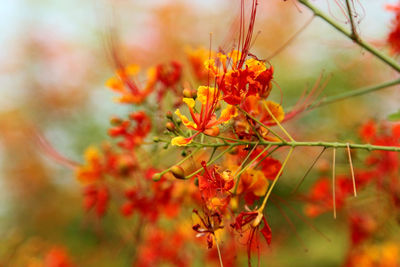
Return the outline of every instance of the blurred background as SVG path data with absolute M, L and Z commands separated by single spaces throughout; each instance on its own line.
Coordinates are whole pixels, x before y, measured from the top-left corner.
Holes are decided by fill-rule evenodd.
M 121 229 L 115 227 L 115 219 L 105 218 L 101 235 L 95 227 L 88 227 L 82 205 L 81 187 L 74 177 L 74 171 L 46 156 L 36 140 L 43 135 L 62 156 L 77 162 L 82 162 L 85 148 L 108 139 L 107 132 L 110 115 L 125 115 L 134 108 L 118 104 L 112 101 L 115 94 L 105 88 L 104 83 L 114 72 L 108 44 L 111 33 L 118 35 L 118 47 L 126 62 L 135 63 L 145 67 L 178 59 L 186 64 L 184 47 L 209 47 L 210 31 L 214 50 L 233 39 L 230 25 L 238 17 L 239 1 L 225 0 L 162 0 L 140 1 L 131 0 L 97 1 L 59 0 L 3 0 L 0 10 L 0 234 L 0 266 L 23 266 L 41 260 L 50 248 L 62 247 L 78 266 L 131 266 L 129 249 L 120 241 Z M 282 91 L 284 108 L 293 106 L 304 90 L 311 87 L 323 74 L 323 81 L 329 81 L 323 91 L 322 97 L 395 79 L 396 73 L 347 39 L 322 20 L 316 18 L 287 47 L 270 59 L 275 71 L 274 79 Z M 370 119 L 382 120 L 399 109 L 400 92 L 396 86 L 375 93 L 339 102 L 310 111 L 286 126 L 298 140 L 358 141 L 358 127 Z M 269 266 L 340 266 L 345 258 L 347 233 L 340 220 L 333 221 L 329 214 L 315 220 L 314 225 L 332 240 L 327 241 L 302 222 L 296 224 L 302 242 L 292 236 L 287 239 L 285 245 L 271 249 Z M 261 58 L 269 58 L 311 18 L 311 12 L 294 1 L 274 1 L 260 0 L 255 32 L 259 32 L 251 52 Z M 398 3 L 394 0 L 356 0 L 357 24 L 360 36 L 380 49 L 390 54 L 386 41 L 394 14 L 385 9 L 385 5 Z M 298 149 L 280 190 L 286 190 L 300 179 L 319 151 L 313 149 Z M 311 1 L 345 26 L 349 27 L 336 0 Z M 338 162 L 338 172 L 348 170 L 347 162 Z M 306 188 L 319 173 L 316 169 L 305 183 Z M 330 160 L 329 155 L 316 167 L 322 169 Z M 275 89 L 271 97 L 279 102 L 281 93 Z

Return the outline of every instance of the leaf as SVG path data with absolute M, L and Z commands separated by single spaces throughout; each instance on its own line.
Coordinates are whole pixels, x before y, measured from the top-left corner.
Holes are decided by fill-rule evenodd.
M 398 112 L 388 115 L 387 119 L 390 121 L 400 121 L 400 110 L 396 111 Z

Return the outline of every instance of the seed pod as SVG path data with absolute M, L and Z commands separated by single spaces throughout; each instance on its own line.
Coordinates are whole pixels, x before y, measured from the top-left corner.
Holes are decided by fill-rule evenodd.
M 170 170 L 173 175 L 178 179 L 184 179 L 185 177 L 184 171 L 182 167 L 176 165 L 172 167 L 171 168 Z
M 166 127 L 167 130 L 171 132 L 173 132 L 175 129 L 175 125 L 171 122 L 167 122 L 165 127 Z

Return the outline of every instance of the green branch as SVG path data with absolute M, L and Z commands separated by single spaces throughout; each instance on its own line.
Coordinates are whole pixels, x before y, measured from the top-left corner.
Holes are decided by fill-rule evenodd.
M 255 145 L 257 144 L 261 146 L 267 146 L 272 145 L 270 146 L 285 147 L 314 147 L 337 148 L 346 148 L 348 147 L 354 149 L 359 149 L 371 151 L 387 151 L 400 152 L 400 147 L 394 146 L 383 146 L 368 144 L 352 144 L 337 142 L 325 142 L 321 141 L 307 142 L 300 142 L 296 141 L 292 142 L 291 141 L 287 142 L 283 142 L 277 141 L 273 142 L 267 141 L 241 141 L 236 143 L 206 143 L 202 144 L 200 143 L 193 143 L 186 145 L 189 147 L 224 147 L 228 146 L 230 147 L 250 145 Z
M 352 40 L 359 45 L 374 55 L 382 61 L 394 69 L 398 72 L 400 72 L 400 65 L 393 59 L 372 46 L 368 43 L 363 40 L 352 33 L 333 20 L 322 11 L 317 8 L 308 1 L 310 0 L 299 0 L 299 2 L 308 8 L 317 16 L 324 20 L 332 26 Z
M 327 97 L 316 103 L 309 106 L 307 109 L 311 109 L 319 107 L 325 105 L 340 101 L 345 99 L 362 95 L 376 91 L 396 85 L 400 84 L 400 79 L 397 79 L 377 85 L 372 86 L 354 90 L 344 92 L 344 93 L 332 96 Z

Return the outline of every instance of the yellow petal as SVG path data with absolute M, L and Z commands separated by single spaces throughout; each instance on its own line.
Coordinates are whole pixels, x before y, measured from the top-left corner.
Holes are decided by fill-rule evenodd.
M 89 146 L 85 151 L 84 153 L 84 157 L 87 162 L 90 162 L 94 160 L 98 160 L 100 157 L 100 151 L 94 146 Z
M 180 136 L 173 138 L 171 141 L 171 145 L 178 146 L 186 146 L 186 145 L 191 143 L 192 142 L 192 138 L 185 138 L 181 136 Z
M 258 73 L 259 74 L 267 69 L 264 63 L 260 61 L 253 58 L 247 59 L 245 63 L 249 70 L 255 72 L 258 77 Z
M 222 110 L 221 115 L 218 121 L 220 121 L 220 123 L 228 123 L 230 119 L 237 116 L 238 114 L 236 107 L 232 105 L 228 105 L 225 109 Z
M 132 65 L 128 65 L 125 69 L 125 73 L 130 76 L 134 76 L 137 75 L 140 69 L 140 67 L 139 66 L 135 64 L 130 64 Z
M 186 116 L 181 114 L 179 109 L 178 108 L 175 112 L 176 115 L 181 119 L 183 124 L 187 127 L 193 128 L 194 129 L 196 128 L 196 124 L 188 119 Z
M 282 122 L 285 116 L 284 110 L 283 109 L 281 105 L 275 102 L 271 101 L 266 101 L 265 104 L 266 104 L 268 108 L 274 116 L 275 117 L 277 121 Z M 272 118 L 269 120 L 274 121 Z
M 267 191 L 269 182 L 268 181 L 264 175 L 262 171 L 258 170 L 254 170 L 253 173 L 254 177 L 253 175 L 254 182 L 251 186 L 251 188 L 250 188 L 254 195 L 259 196 L 261 196 L 260 197 L 265 195 Z
M 198 90 L 197 91 L 197 99 L 204 105 L 208 104 L 207 103 L 207 98 L 209 99 L 208 102 L 210 105 L 214 100 L 214 98 L 216 93 L 216 89 L 213 87 L 203 86 L 199 86 Z M 219 93 L 215 96 L 217 97 L 221 97 Z
M 115 77 L 112 77 L 108 79 L 105 84 L 106 86 L 115 91 L 122 91 L 124 86 L 123 87 L 123 83 L 119 79 Z
M 187 104 L 189 108 L 193 109 L 195 105 L 195 100 L 192 98 L 183 98 L 183 102 Z

